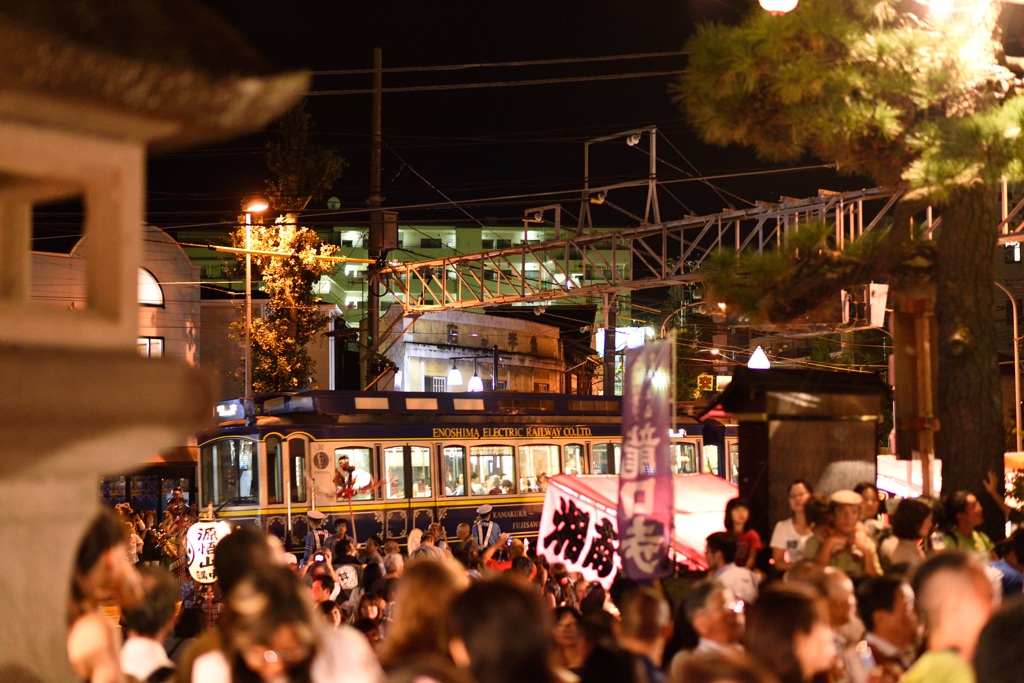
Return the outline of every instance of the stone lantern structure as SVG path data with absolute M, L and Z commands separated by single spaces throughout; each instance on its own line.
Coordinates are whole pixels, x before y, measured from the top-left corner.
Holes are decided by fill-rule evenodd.
M 141 0 L 131 3 L 0 0 L 0 435 L 0 545 L 6 558 L 0 583 L 0 681 L 74 680 L 65 653 L 67 598 L 73 558 L 80 537 L 98 507 L 97 484 L 99 473 L 127 470 L 160 450 L 177 445 L 209 419 L 213 398 L 212 382 L 198 370 L 169 360 L 140 358 L 136 351 L 138 311 L 137 296 L 147 151 L 199 144 L 259 129 L 294 105 L 309 84 L 306 72 L 277 72 L 208 9 L 187 0 Z M 35 205 L 78 198 L 85 208 L 87 303 L 83 310 L 44 309 L 30 303 L 32 214 Z

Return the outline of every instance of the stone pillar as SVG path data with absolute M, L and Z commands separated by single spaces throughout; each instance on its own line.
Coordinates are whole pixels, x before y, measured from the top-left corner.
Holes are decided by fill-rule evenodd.
M 99 507 L 98 477 L 103 473 L 127 470 L 169 446 L 184 443 L 186 436 L 210 420 L 213 385 L 201 371 L 176 363 L 143 359 L 133 352 L 52 351 L 0 346 L 0 434 L 0 545 L 6 556 L 0 590 L 0 636 L 0 681 L 53 681 L 74 679 L 65 655 L 67 609 L 74 554 L 82 534 Z

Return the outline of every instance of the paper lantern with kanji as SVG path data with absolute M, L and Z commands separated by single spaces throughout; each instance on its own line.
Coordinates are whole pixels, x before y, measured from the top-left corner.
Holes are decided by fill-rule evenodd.
M 189 527 L 186 533 L 186 560 L 189 572 L 193 579 L 204 584 L 213 583 L 216 579 L 213 562 L 215 548 L 219 541 L 231 532 L 231 528 L 227 522 L 209 520 L 198 522 Z

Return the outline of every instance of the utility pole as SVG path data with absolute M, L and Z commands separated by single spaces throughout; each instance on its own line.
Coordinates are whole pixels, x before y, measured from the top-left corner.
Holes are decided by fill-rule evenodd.
M 370 222 L 368 256 L 375 261 L 367 269 L 368 281 L 366 335 L 362 350 L 363 358 L 359 368 L 363 374 L 361 385 L 368 388 L 367 383 L 377 374 L 371 366 L 379 344 L 378 339 L 380 311 L 380 290 L 379 275 L 380 265 L 385 255 L 381 187 L 382 163 L 382 117 L 381 113 L 382 99 L 382 50 L 378 47 L 373 50 L 373 75 L 371 119 L 370 192 L 368 203 L 370 210 Z
M 897 452 L 903 459 L 921 461 L 922 495 L 932 495 L 935 433 L 941 427 L 935 412 L 936 369 L 933 362 L 937 341 L 937 330 L 934 318 L 935 291 L 933 286 L 927 284 L 899 290 L 894 293 L 894 309 L 890 319 L 893 342 L 893 371 L 896 396 L 895 409 L 896 442 Z

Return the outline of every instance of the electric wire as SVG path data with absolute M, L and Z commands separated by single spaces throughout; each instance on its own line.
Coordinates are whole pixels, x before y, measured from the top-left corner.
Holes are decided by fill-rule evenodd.
M 527 66 L 540 66 L 566 64 L 595 63 L 611 61 L 682 56 L 688 55 L 689 51 L 679 50 L 648 53 L 633 53 L 629 54 L 571 58 L 560 58 L 482 63 L 471 63 L 410 67 L 385 67 L 381 69 L 382 74 L 465 70 L 483 68 L 501 68 Z M 312 72 L 314 76 L 363 75 L 375 73 L 375 69 L 371 68 L 344 70 L 321 70 Z

